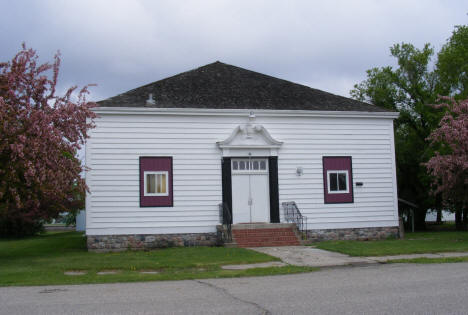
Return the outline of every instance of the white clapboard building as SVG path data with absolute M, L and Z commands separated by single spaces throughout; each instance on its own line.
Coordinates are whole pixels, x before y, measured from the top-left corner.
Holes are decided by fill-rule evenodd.
M 229 242 L 241 246 L 282 245 L 295 244 L 300 241 L 300 234 L 310 240 L 337 239 L 371 239 L 395 236 L 398 232 L 398 218 L 393 121 L 398 114 L 379 107 L 219 62 L 215 62 L 129 91 L 98 103 L 96 124 L 86 145 L 87 183 L 90 190 L 86 200 L 86 231 L 89 249 L 101 251 L 172 246 L 211 245 Z

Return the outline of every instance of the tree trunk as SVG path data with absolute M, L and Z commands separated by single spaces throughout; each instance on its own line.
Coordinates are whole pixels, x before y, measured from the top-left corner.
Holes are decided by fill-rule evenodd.
M 436 222 L 437 224 L 441 224 L 442 222 L 442 211 L 443 210 L 439 209 L 437 211 L 437 217 Z
M 463 208 L 462 215 L 462 228 L 465 232 L 468 228 L 468 208 Z
M 414 216 L 415 216 L 414 220 L 415 226 L 415 230 L 426 230 L 426 226 L 425 221 L 427 210 L 419 209 L 415 209 L 414 212 Z
M 455 211 L 455 222 L 456 230 L 459 231 L 463 230 L 462 213 L 461 209 L 457 208 Z

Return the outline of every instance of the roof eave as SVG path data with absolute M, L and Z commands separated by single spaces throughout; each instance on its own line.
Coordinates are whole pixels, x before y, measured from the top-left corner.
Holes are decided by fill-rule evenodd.
M 251 112 L 253 112 L 257 115 L 268 116 L 278 116 L 325 117 L 344 117 L 363 118 L 367 117 L 372 118 L 379 118 L 394 119 L 398 118 L 399 114 L 398 112 L 388 112 L 384 111 L 380 112 L 354 111 L 329 111 L 307 110 L 278 110 L 256 109 L 217 109 L 195 108 L 167 108 L 145 107 L 96 107 L 92 110 L 97 114 L 138 115 L 144 114 L 147 115 L 181 115 L 230 116 L 243 116 L 247 115 Z

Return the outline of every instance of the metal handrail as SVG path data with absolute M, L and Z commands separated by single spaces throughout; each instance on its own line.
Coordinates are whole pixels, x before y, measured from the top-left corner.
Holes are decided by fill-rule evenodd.
M 227 242 L 231 242 L 232 240 L 232 228 L 231 230 L 232 221 L 231 212 L 227 203 L 224 202 L 219 204 L 220 218 L 220 220 L 223 226 L 223 241 Z
M 282 205 L 285 220 L 288 222 L 296 224 L 297 227 L 303 239 L 307 239 L 307 217 L 301 214 L 301 213 L 299 209 L 294 201 L 290 201 L 292 202 L 283 202 Z

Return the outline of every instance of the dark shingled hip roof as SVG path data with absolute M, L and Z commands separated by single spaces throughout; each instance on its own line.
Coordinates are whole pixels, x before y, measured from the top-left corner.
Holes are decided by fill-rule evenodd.
M 242 109 L 295 110 L 341 111 L 388 112 L 385 109 L 369 104 L 319 90 L 245 69 L 219 62 L 215 62 L 196 69 L 145 85 L 116 96 L 97 102 L 102 107 L 142 107 L 177 108 Z M 155 101 L 155 105 L 148 105 L 146 101 L 151 93 Z

